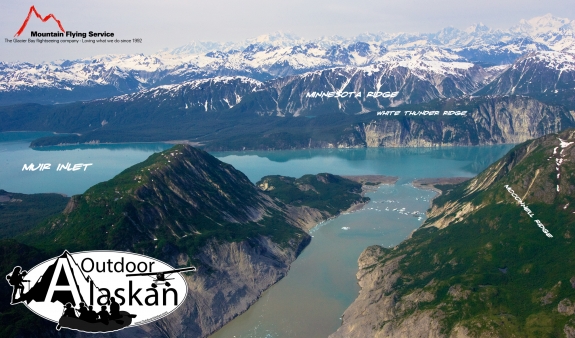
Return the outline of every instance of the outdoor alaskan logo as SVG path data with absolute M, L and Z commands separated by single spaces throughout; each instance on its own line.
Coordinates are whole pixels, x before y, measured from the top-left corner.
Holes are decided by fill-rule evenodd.
M 114 251 L 91 251 L 72 253 L 64 251 L 61 255 L 41 263 L 26 272 L 18 265 L 5 277 L 12 288 L 11 305 L 22 303 L 39 316 L 57 323 L 56 329 L 66 328 L 86 332 L 107 332 L 120 330 L 127 327 L 141 325 L 152 322 L 166 316 L 175 310 L 184 302 L 188 289 L 186 281 L 180 273 L 197 271 L 195 267 L 176 269 L 163 262 L 153 258 L 133 253 Z

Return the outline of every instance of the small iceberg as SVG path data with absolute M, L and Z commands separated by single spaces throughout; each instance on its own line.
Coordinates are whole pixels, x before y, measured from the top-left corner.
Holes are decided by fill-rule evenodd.
M 340 229 L 344 230 L 348 230 L 351 228 L 349 227 L 343 227 Z

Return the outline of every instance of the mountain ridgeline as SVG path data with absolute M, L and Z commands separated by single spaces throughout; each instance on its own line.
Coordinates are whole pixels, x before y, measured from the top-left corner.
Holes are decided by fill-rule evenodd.
M 32 147 L 64 144 L 188 140 L 208 150 L 276 149 L 477 145 L 520 142 L 572 127 L 575 108 L 575 21 L 546 15 L 525 21 L 507 31 L 493 30 L 483 25 L 474 25 L 463 31 L 451 27 L 432 34 L 365 34 L 349 39 L 334 37 L 308 41 L 283 33 L 261 37 L 240 43 L 196 43 L 152 55 L 108 55 L 73 61 L 67 60 L 36 65 L 25 63 L 0 63 L 0 131 L 48 131 L 60 134 L 34 141 Z M 442 115 L 445 111 L 468 112 L 462 115 Z
M 362 66 L 336 67 L 273 79 L 265 82 L 242 76 L 228 76 L 194 80 L 178 84 L 161 86 L 107 99 L 56 105 L 26 104 L 0 107 L 0 131 L 52 131 L 60 134 L 33 141 L 32 147 L 62 144 L 190 140 L 209 150 L 378 147 L 477 145 L 520 142 L 574 126 L 575 96 L 572 89 L 575 82 L 575 62 L 571 53 L 552 51 L 542 51 L 526 54 L 508 66 L 485 67 L 460 60 L 460 56 L 432 48 L 421 51 L 408 51 L 404 56 L 392 55 L 389 60 Z M 435 111 L 437 115 L 412 115 L 406 112 L 424 112 Z M 444 111 L 467 112 L 463 115 L 443 115 Z
M 481 86 L 481 77 L 473 79 L 469 77 L 463 82 L 444 81 L 440 73 L 429 72 L 421 67 L 421 61 L 430 61 L 444 72 L 450 73 L 449 69 L 465 74 L 465 70 L 475 65 L 470 72 L 478 74 L 495 66 L 508 65 L 526 54 L 536 52 L 560 52 L 573 53 L 575 49 L 575 21 L 546 15 L 522 21 L 507 30 L 492 29 L 482 24 L 475 24 L 462 30 L 450 26 L 433 33 L 366 33 L 346 38 L 335 36 L 307 40 L 288 34 L 279 32 L 239 42 L 194 42 L 177 48 L 148 55 L 139 54 L 123 55 L 100 55 L 83 59 L 54 61 L 35 64 L 24 62 L 0 62 L 0 105 L 23 103 L 53 104 L 109 97 L 151 88 L 159 85 L 178 84 L 188 81 L 223 76 L 244 76 L 263 81 L 327 69 L 348 67 L 355 68 L 380 64 L 389 69 L 389 75 L 403 77 L 401 73 L 406 70 L 417 73 L 423 81 L 431 80 L 439 92 L 452 94 L 463 88 Z M 392 70 L 396 67 L 402 68 L 399 73 Z
M 342 325 L 332 337 L 575 337 L 575 250 L 573 244 L 575 220 L 575 131 L 571 129 L 558 134 L 553 134 L 519 145 L 476 177 L 460 184 L 436 186 L 444 192 L 433 201 L 424 225 L 413 233 L 412 237 L 391 249 L 375 246 L 367 248 L 359 259 L 360 270 L 357 275 L 361 289 L 360 295 L 344 313 Z
M 212 224 L 221 224 L 221 229 L 215 232 L 226 238 L 242 239 L 258 233 L 264 235 L 276 235 L 278 242 L 289 239 L 280 237 L 281 231 L 275 233 L 272 225 L 261 229 L 257 222 L 265 222 L 275 214 L 273 201 L 257 189 L 245 176 L 228 165 L 201 151 L 182 145 L 165 152 L 156 153 L 143 162 L 126 170 L 111 180 L 94 186 L 81 195 L 73 196 L 62 215 L 52 220 L 43 228 L 36 229 L 37 233 L 30 233 L 30 238 L 48 238 L 55 243 L 62 241 L 73 250 L 78 250 L 74 243 L 83 247 L 141 251 L 158 256 L 167 245 L 179 239 L 184 247 L 195 248 L 204 244 L 203 238 L 211 238 Z M 99 220 L 90 220 L 90 228 L 85 227 L 85 216 L 92 214 L 102 215 Z M 85 247 L 89 243 L 94 247 Z
M 306 175 L 302 182 L 288 177 L 281 187 L 286 191 L 308 191 L 294 201 L 285 194 L 270 195 L 249 181 L 245 175 L 205 152 L 186 145 L 178 145 L 166 151 L 154 154 L 145 161 L 127 169 L 112 179 L 93 186 L 83 194 L 72 196 L 62 212 L 45 220 L 26 232 L 2 243 L 5 248 L 14 248 L 14 252 L 4 258 L 2 273 L 23 261 L 21 255 L 27 250 L 43 257 L 51 257 L 64 251 L 105 250 L 131 251 L 158 258 L 175 267 L 197 266 L 198 271 L 185 277 L 189 286 L 188 295 L 184 304 L 173 314 L 150 325 L 133 328 L 119 334 L 157 337 L 185 335 L 204 338 L 247 309 L 264 290 L 286 275 L 290 265 L 312 239 L 305 230 L 313 224 L 334 216 L 347 209 L 368 200 L 361 195 L 361 184 L 330 174 Z M 24 315 L 17 306 L 8 308 L 0 316 L 0 323 L 7 336 L 27 335 L 18 316 L 34 324 L 34 318 Z M 10 291 L 5 287 L 1 289 L 8 299 Z
M 319 102 L 323 100 L 324 108 L 316 107 L 318 115 L 296 116 L 260 116 L 253 112 L 262 109 L 259 101 L 252 98 L 262 92 L 254 92 L 232 108 L 222 112 L 209 112 L 186 109 L 179 93 L 190 93 L 185 89 L 173 92 L 173 98 L 151 101 L 147 99 L 125 102 L 109 102 L 99 101 L 47 107 L 37 106 L 14 106 L 1 109 L 0 120 L 3 130 L 52 130 L 63 134 L 42 138 L 31 143 L 33 147 L 63 144 L 119 142 L 133 142 L 187 139 L 197 143 L 207 150 L 262 150 L 307 148 L 413 147 L 485 145 L 504 143 L 517 143 L 575 126 L 574 112 L 562 105 L 552 105 L 526 96 L 480 97 L 436 100 L 425 104 L 407 105 L 387 110 L 402 112 L 398 115 L 378 115 L 376 111 L 360 114 L 329 113 L 328 107 L 338 103 L 336 98 L 315 98 Z M 467 111 L 465 116 L 423 116 L 405 115 L 404 111 Z M 271 99 L 263 101 L 275 102 Z

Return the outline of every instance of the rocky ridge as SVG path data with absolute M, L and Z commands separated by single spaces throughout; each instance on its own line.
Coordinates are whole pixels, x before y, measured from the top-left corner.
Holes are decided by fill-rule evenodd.
M 521 337 L 527 336 L 548 337 L 560 336 L 572 337 L 575 320 L 571 305 L 575 296 L 575 278 L 571 271 L 572 227 L 574 222 L 572 202 L 575 149 L 572 145 L 575 138 L 573 129 L 557 134 L 553 134 L 521 144 L 472 180 L 453 185 L 437 185 L 444 193 L 435 199 L 423 226 L 408 239 L 391 250 L 376 245 L 368 248 L 360 256 L 357 277 L 361 288 L 360 295 L 344 313 L 341 327 L 329 337 Z M 530 217 L 505 187 L 510 187 L 522 200 L 534 215 Z M 550 239 L 545 230 L 553 235 Z
M 309 219 L 293 213 L 291 209 L 305 207 L 313 213 L 318 213 L 322 220 L 365 200 L 361 195 L 361 184 L 328 174 L 310 175 L 307 179 L 316 186 L 310 200 L 329 200 L 337 207 L 330 209 L 315 208 L 303 201 L 293 206 L 259 189 L 242 173 L 202 151 L 187 145 L 178 145 L 168 150 L 154 154 L 145 161 L 127 169 L 109 181 L 95 185 L 83 194 L 71 197 L 64 211 L 16 238 L 49 256 L 65 249 L 72 251 L 106 249 L 136 252 L 158 258 L 175 267 L 197 266 L 198 271 L 185 276 L 189 287 L 189 294 L 183 305 L 171 315 L 149 325 L 136 327 L 114 333 L 118 336 L 142 335 L 152 337 L 174 336 L 203 337 L 207 336 L 244 311 L 259 297 L 262 292 L 287 274 L 290 265 L 310 241 L 311 237 L 303 229 Z M 333 194 L 323 195 L 331 189 L 340 190 L 356 189 L 358 193 L 350 192 L 343 199 Z

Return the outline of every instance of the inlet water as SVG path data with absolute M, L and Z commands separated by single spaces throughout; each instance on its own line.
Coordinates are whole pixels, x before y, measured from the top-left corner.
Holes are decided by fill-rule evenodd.
M 328 172 L 347 175 L 380 174 L 401 177 L 395 185 L 383 185 L 377 191 L 366 194 L 372 200 L 364 209 L 321 224 L 310 230 L 313 238 L 310 244 L 292 265 L 288 275 L 262 294 L 261 298 L 249 309 L 211 336 L 211 338 L 235 337 L 239 338 L 288 337 L 326 337 L 337 330 L 341 322 L 341 315 L 357 296 L 359 291 L 356 279 L 358 257 L 365 248 L 371 245 L 395 246 L 421 225 L 434 192 L 414 188 L 410 183 L 414 178 L 437 177 L 471 177 L 505 154 L 512 146 L 473 147 L 438 149 L 387 149 L 321 150 L 242 154 L 218 154 L 224 162 L 229 162 L 255 180 L 266 174 L 275 173 L 298 177 L 306 173 Z
M 90 187 L 98 183 L 109 180 L 127 168 L 144 160 L 152 154 L 169 148 L 173 145 L 161 143 L 146 143 L 62 146 L 44 147 L 36 149 L 29 148 L 30 142 L 34 139 L 46 135 L 46 133 L 12 132 L 0 133 L 0 188 L 10 192 L 25 193 L 62 193 L 68 195 L 81 194 Z M 67 164 L 92 163 L 85 170 L 71 171 L 56 171 L 58 164 Z M 51 163 L 51 169 L 42 171 L 22 171 L 24 164 L 37 166 L 41 163 Z
M 440 149 L 420 148 L 388 149 L 383 148 L 361 149 L 331 149 L 261 152 L 229 152 L 212 154 L 246 174 L 251 181 L 256 182 L 263 176 L 277 174 L 295 177 L 324 172 L 343 175 L 360 175 L 375 174 L 401 177 L 395 185 L 385 185 L 367 195 L 372 200 L 364 209 L 321 224 L 311 230 L 312 240 L 310 244 L 293 264 L 287 276 L 262 294 L 261 298 L 248 310 L 215 333 L 211 338 L 234 337 L 326 337 L 340 326 L 342 313 L 359 294 L 356 278 L 358 256 L 369 245 L 395 246 L 423 223 L 425 212 L 434 193 L 414 188 L 410 183 L 414 178 L 439 177 L 472 177 L 505 154 L 512 146 L 500 146 L 444 148 Z M 155 143 L 51 147 L 34 150 L 29 147 L 30 140 L 43 135 L 35 133 L 0 133 L 0 189 L 24 193 L 57 192 L 70 195 L 81 193 L 94 184 L 110 179 L 128 167 L 144 160 L 151 154 L 172 147 L 167 144 Z M 41 172 L 21 171 L 23 164 L 38 163 L 94 163 L 86 171 L 66 172 L 47 171 Z

